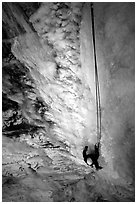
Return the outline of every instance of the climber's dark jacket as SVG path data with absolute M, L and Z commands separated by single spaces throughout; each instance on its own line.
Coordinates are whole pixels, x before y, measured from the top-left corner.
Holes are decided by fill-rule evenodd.
M 97 170 L 103 168 L 101 167 L 100 167 L 98 162 L 99 154 L 99 149 L 97 145 L 94 145 L 94 149 L 90 150 L 90 152 L 86 152 L 88 151 L 88 146 L 85 146 L 84 150 L 83 151 L 83 156 L 84 160 L 88 165 L 87 160 L 89 157 L 92 161 L 92 164 L 90 165 L 92 168 L 94 164 Z

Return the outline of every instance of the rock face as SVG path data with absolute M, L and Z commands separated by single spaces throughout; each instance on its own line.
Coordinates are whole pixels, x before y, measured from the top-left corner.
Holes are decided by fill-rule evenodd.
M 2 74 L 3 84 L 3 176 L 3 201 L 100 201 L 134 201 L 134 195 L 134 100 L 134 3 L 94 3 L 95 23 L 97 56 L 101 96 L 102 126 L 101 151 L 100 162 L 104 169 L 97 173 L 83 162 L 82 151 L 85 145 L 91 146 L 97 142 L 96 129 L 96 112 L 94 66 L 90 3 L 57 2 L 45 3 L 3 3 L 3 39 L 2 43 L 3 53 L 3 70 Z M 6 197 L 8 187 L 12 189 Z M 100 187 L 100 183 L 104 183 L 104 189 Z M 80 196 L 79 189 L 83 189 Z M 20 189 L 18 193 L 16 189 Z M 29 188 L 30 193 L 27 192 Z

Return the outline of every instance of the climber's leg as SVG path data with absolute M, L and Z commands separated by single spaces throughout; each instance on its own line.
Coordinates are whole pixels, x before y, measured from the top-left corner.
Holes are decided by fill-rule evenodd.
M 95 161 L 94 162 L 96 169 L 97 170 L 102 169 L 101 165 L 100 167 L 98 161 L 97 160 Z

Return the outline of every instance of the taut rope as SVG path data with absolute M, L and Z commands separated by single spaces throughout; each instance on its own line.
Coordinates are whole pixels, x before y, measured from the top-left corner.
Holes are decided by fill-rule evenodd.
M 94 14 L 93 3 L 91 3 L 91 13 L 92 27 L 93 47 L 94 60 L 95 72 L 95 76 L 96 92 L 96 101 L 97 117 L 97 141 L 98 147 L 100 146 L 101 134 L 101 108 L 100 95 L 99 80 L 98 74 L 97 63 L 96 51 L 95 36 L 94 18 Z

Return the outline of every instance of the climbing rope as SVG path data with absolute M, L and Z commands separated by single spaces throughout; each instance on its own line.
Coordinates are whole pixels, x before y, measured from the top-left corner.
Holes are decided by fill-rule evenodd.
M 94 14 L 93 3 L 91 3 L 91 13 L 92 27 L 92 31 L 93 47 L 94 60 L 95 72 L 95 76 L 96 92 L 96 101 L 97 117 L 97 141 L 98 147 L 100 146 L 101 134 L 101 108 L 100 95 L 99 80 L 98 74 L 97 63 L 96 50 L 95 35 L 94 19 Z

